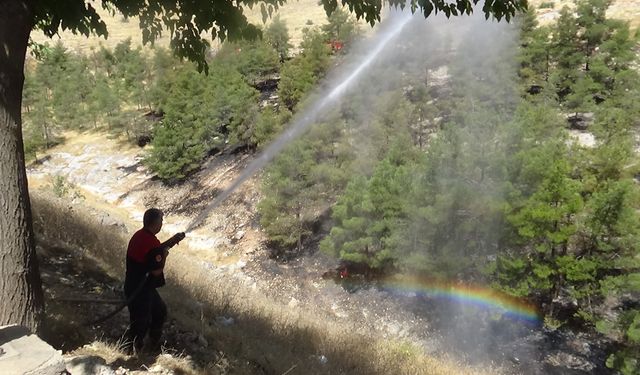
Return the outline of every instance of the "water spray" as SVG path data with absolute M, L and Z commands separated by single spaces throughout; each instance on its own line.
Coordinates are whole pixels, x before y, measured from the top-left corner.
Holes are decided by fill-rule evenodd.
M 319 91 L 317 99 L 310 103 L 307 110 L 295 117 L 288 129 L 278 138 L 274 141 L 255 159 L 251 162 L 237 178 L 190 222 L 185 231 L 187 233 L 199 227 L 213 209 L 221 204 L 249 178 L 271 161 L 275 156 L 281 152 L 286 145 L 297 138 L 314 123 L 328 106 L 342 98 L 350 87 L 359 79 L 365 69 L 368 68 L 390 42 L 397 37 L 412 17 L 412 13 L 400 11 L 398 15 L 392 15 L 388 21 L 388 31 L 377 33 L 372 42 L 376 45 L 363 58 L 354 69 L 337 77 L 338 85 Z

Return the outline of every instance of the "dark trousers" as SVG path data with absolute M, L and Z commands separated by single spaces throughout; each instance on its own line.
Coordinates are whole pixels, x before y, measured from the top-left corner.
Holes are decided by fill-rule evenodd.
M 129 303 L 128 308 L 130 316 L 129 339 L 136 351 L 141 351 L 145 337 L 148 333 L 152 343 L 159 344 L 162 333 L 162 328 L 167 316 L 167 309 L 165 304 L 158 293 L 155 289 L 144 289 Z

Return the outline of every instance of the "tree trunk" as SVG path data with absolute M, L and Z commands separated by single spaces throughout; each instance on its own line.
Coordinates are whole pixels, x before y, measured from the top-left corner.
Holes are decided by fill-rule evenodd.
M 31 3 L 26 0 L 0 0 L 0 188 L 0 325 L 14 323 L 25 325 L 38 333 L 43 315 L 43 296 L 36 256 L 26 175 L 21 125 L 21 104 L 24 79 L 24 63 L 28 39 L 33 22 Z

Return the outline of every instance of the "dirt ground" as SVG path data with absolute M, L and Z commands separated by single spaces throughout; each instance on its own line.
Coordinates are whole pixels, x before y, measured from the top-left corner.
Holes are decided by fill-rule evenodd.
M 227 354 L 211 345 L 197 333 L 189 330 L 171 317 L 171 310 L 164 332 L 162 353 L 145 352 L 137 356 L 126 355 L 122 350 L 126 340 L 125 335 L 128 324 L 128 313 L 126 307 L 112 318 L 98 324 L 88 324 L 115 310 L 122 302 L 121 281 L 109 275 L 96 262 L 73 249 L 53 246 L 37 246 L 46 304 L 46 324 L 43 336 L 47 342 L 63 352 L 68 359 L 80 356 L 90 356 L 102 358 L 112 370 L 119 370 L 120 374 L 144 373 L 155 366 L 167 371 L 177 370 L 176 363 L 183 367 L 192 368 L 195 375 L 200 371 L 215 374 L 227 373 L 231 369 L 238 366 L 238 361 L 229 358 Z

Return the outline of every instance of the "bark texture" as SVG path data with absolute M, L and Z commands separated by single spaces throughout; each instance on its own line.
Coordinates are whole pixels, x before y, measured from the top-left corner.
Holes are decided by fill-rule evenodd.
M 36 256 L 26 175 L 21 124 L 21 103 L 24 78 L 24 64 L 29 35 L 33 24 L 32 3 L 28 0 L 0 0 L 0 325 L 12 323 L 23 325 L 38 333 L 43 313 L 43 300 L 41 283 Z

